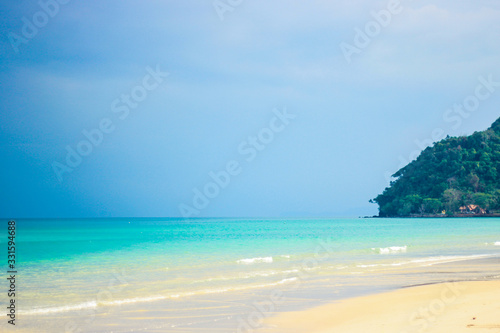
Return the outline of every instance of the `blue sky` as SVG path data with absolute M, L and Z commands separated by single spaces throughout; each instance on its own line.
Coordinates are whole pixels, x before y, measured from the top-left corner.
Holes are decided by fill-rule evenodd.
M 272 1 L 108 1 L 44 0 L 2 3 L 0 138 L 1 182 L 0 215 L 7 218 L 42 217 L 180 216 L 187 206 L 190 216 L 282 217 L 287 216 L 354 216 L 375 214 L 378 207 L 367 202 L 387 186 L 389 177 L 431 140 L 446 135 L 463 135 L 487 128 L 499 115 L 500 88 L 490 81 L 500 83 L 500 3 L 491 0 L 475 1 Z M 67 162 L 68 149 L 82 152 L 71 167 Z M 226 170 L 229 165 L 232 169 L 216 183 L 210 175 Z M 455 112 L 452 106 L 466 103 L 470 111 Z M 341 46 L 349 45 L 358 51 L 346 55 Z M 286 111 L 290 116 L 286 124 L 276 117 Z M 93 144 L 84 134 L 94 133 Z M 482 99 L 474 97 L 479 88 Z

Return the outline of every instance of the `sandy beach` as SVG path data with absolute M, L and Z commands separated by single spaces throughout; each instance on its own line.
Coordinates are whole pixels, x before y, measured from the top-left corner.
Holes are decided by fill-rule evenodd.
M 244 219 L 238 221 L 219 219 L 185 223 L 175 220 L 129 218 L 93 220 L 24 220 L 19 223 L 25 241 L 22 245 L 25 271 L 20 277 L 19 294 L 23 302 L 16 303 L 16 332 L 90 332 L 94 333 L 157 332 L 181 333 L 190 332 L 244 333 L 257 332 L 393 332 L 402 333 L 425 332 L 500 332 L 498 325 L 500 278 L 500 220 L 458 219 L 382 219 L 266 220 Z M 0 332 L 8 332 L 13 327 L 5 320 L 0 322 Z M 322 238 L 325 233 L 339 238 Z M 448 281 L 473 281 L 441 284 Z M 58 233 L 43 233 L 47 229 Z M 58 252 L 44 251 L 45 247 Z
M 403 333 L 424 332 L 428 333 L 495 332 L 500 332 L 500 281 L 468 281 L 464 282 L 443 283 L 405 288 L 394 291 L 349 299 L 303 311 L 282 313 L 265 321 L 268 327 L 260 332 L 300 332 L 331 333 L 335 332 L 350 333 Z

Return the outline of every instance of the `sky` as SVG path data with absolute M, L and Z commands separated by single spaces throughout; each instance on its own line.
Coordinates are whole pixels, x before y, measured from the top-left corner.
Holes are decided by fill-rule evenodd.
M 5 218 L 134 217 L 334 217 L 375 215 L 378 207 L 367 202 L 385 189 L 392 175 L 428 145 L 447 136 L 468 135 L 487 128 L 500 116 L 500 2 L 492 0 L 464 1 L 275 0 L 131 1 L 21 0 L 1 3 L 0 118 L 0 216 Z

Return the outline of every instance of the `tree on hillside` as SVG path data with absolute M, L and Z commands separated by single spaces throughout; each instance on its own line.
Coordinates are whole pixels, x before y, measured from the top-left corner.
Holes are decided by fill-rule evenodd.
M 392 176 L 396 179 L 382 193 L 370 201 L 379 204 L 379 216 L 407 216 L 417 214 L 435 214 L 444 209 L 450 214 L 456 214 L 466 205 L 476 205 L 485 210 L 500 210 L 500 117 L 492 125 L 487 131 L 476 132 L 469 136 L 455 137 L 449 137 L 436 143 L 432 147 L 428 147 L 413 161 L 399 170 Z

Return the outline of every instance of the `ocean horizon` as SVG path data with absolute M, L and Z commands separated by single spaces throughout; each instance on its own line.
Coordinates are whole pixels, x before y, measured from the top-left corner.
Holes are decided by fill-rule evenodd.
M 494 272 L 474 269 L 437 269 L 468 260 L 488 260 L 500 257 L 500 218 L 378 219 L 337 218 L 293 219 L 200 218 L 187 220 L 181 218 L 115 218 L 111 219 L 16 219 L 16 237 L 19 329 L 36 329 L 40 332 L 128 332 L 155 330 L 177 332 L 203 327 L 216 327 L 215 331 L 239 332 L 260 327 L 261 320 L 273 313 L 314 306 L 329 301 L 420 284 L 464 280 L 493 278 Z M 148 320 L 131 319 L 146 311 Z M 0 245 L 5 246 L 5 234 L 1 238 Z

